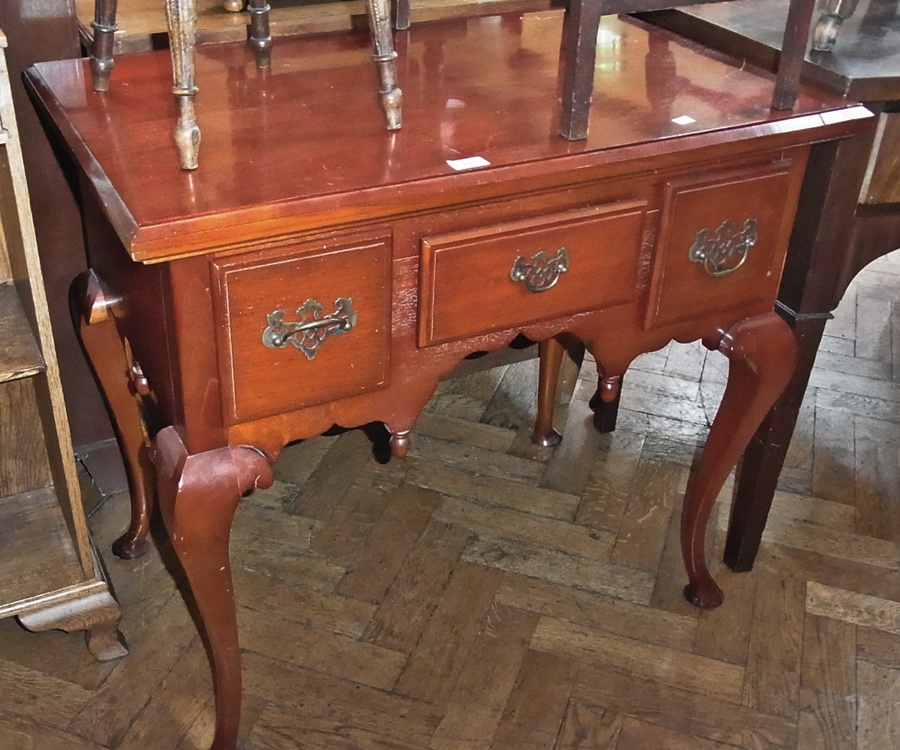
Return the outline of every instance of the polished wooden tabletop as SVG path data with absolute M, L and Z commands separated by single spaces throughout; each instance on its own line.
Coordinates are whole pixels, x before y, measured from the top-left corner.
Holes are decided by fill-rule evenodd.
M 85 61 L 42 62 L 28 73 L 29 83 L 101 197 L 118 235 L 136 260 L 161 260 L 215 246 L 216 233 L 225 225 L 247 227 L 328 210 L 365 215 L 367 205 L 386 206 L 394 196 L 433 192 L 435 179 L 473 188 L 510 179 L 510 170 L 569 170 L 632 159 L 636 148 L 664 162 L 666 154 L 720 142 L 725 131 L 734 139 L 795 130 L 806 116 L 821 124 L 822 111 L 838 114 L 848 103 L 826 92 L 805 88 L 791 112 L 772 111 L 773 76 L 634 19 L 605 18 L 601 30 L 594 102 L 588 140 L 572 143 L 557 136 L 560 10 L 421 23 L 397 35 L 401 84 L 404 94 L 404 127 L 394 134 L 384 131 L 367 33 L 278 40 L 270 73 L 256 70 L 251 52 L 239 44 L 207 45 L 198 49 L 198 115 L 203 134 L 198 171 L 182 172 L 171 137 L 174 115 L 169 57 L 166 51 L 120 56 L 108 94 L 93 93 Z M 447 161 L 479 157 L 491 166 L 458 172 Z
M 804 79 L 859 101 L 879 101 L 900 99 L 900 3 L 896 0 L 860 0 L 855 13 L 843 23 L 837 43 L 830 52 L 808 51 Z M 654 15 L 670 27 L 681 29 L 691 37 L 711 42 L 715 46 L 763 65 L 772 65 L 780 46 L 790 0 L 741 0 L 734 2 L 690 7 Z

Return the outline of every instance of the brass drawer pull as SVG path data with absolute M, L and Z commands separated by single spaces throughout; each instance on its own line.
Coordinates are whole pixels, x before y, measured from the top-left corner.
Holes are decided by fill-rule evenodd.
M 285 310 L 276 310 L 266 316 L 268 324 L 262 334 L 262 343 L 269 348 L 285 348 L 289 343 L 298 348 L 311 362 L 315 357 L 319 348 L 329 336 L 341 335 L 350 331 L 357 325 L 358 315 L 352 308 L 352 298 L 341 297 L 335 300 L 336 311 L 323 315 L 325 307 L 315 299 L 308 299 L 296 312 L 299 322 L 284 322 Z
M 532 292 L 540 292 L 548 290 L 556 285 L 561 274 L 567 272 L 569 268 L 569 254 L 567 248 L 563 247 L 557 251 L 556 256 L 551 258 L 550 253 L 546 251 L 540 251 L 534 255 L 530 262 L 522 256 L 518 256 L 515 260 L 510 271 L 510 278 L 515 282 L 521 281 L 525 283 L 527 289 Z
M 749 250 L 757 242 L 757 219 L 746 219 L 742 229 L 738 230 L 736 224 L 730 220 L 724 221 L 714 233 L 704 228 L 696 232 L 695 241 L 689 251 L 689 260 L 701 263 L 707 274 L 713 277 L 721 277 L 729 275 L 738 270 L 746 261 Z

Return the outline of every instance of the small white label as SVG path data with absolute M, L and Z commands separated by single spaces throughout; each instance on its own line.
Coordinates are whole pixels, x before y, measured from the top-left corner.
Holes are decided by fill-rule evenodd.
M 685 115 L 683 115 L 672 119 L 672 123 L 679 125 L 689 125 L 694 123 L 697 121 L 692 117 Z
M 451 160 L 447 160 L 447 164 L 453 169 L 459 171 L 488 166 L 491 165 L 489 161 L 480 156 L 474 156 L 461 159 Z

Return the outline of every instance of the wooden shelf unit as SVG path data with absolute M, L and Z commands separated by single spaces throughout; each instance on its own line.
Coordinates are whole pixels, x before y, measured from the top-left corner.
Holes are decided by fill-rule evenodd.
M 99 659 L 113 659 L 127 653 L 117 630 L 121 612 L 103 575 L 99 560 L 91 543 L 82 504 L 52 336 L 5 56 L 6 37 L 0 30 L 0 617 L 15 616 L 28 630 L 86 630 L 89 650 Z

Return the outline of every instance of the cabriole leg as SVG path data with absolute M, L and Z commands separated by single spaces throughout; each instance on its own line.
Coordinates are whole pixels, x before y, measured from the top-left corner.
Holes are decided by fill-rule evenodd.
M 116 24 L 117 6 L 117 0 L 95 0 L 95 14 L 92 22 L 93 34 L 90 61 L 90 66 L 94 91 L 103 92 L 108 90 L 109 79 L 114 66 L 113 54 L 114 36 L 118 28 Z
M 241 701 L 241 668 L 236 613 L 229 553 L 230 529 L 237 506 L 243 494 L 256 487 L 269 487 L 273 480 L 271 467 L 263 454 L 248 446 L 226 447 L 190 456 L 174 426 L 159 431 L 154 443 L 153 458 L 157 471 L 159 502 L 169 537 L 183 567 L 197 606 L 209 647 L 215 688 L 216 729 L 211 750 L 235 750 L 238 735 Z
M 723 595 L 708 571 L 705 550 L 705 535 L 712 508 L 726 478 L 737 462 L 757 428 L 789 381 L 794 370 L 797 354 L 797 345 L 790 327 L 775 312 L 740 321 L 722 336 L 717 348 L 729 358 L 729 371 L 725 393 L 713 423 L 696 473 L 691 477 L 685 497 L 681 525 L 681 545 L 689 582 L 685 589 L 685 597 L 698 607 L 712 608 L 722 604 Z
M 132 390 L 133 366 L 114 318 L 114 301 L 103 288 L 99 279 L 93 271 L 86 271 L 77 278 L 71 287 L 70 300 L 73 321 L 109 412 L 126 472 L 131 500 L 131 520 L 129 528 L 113 545 L 113 552 L 122 559 L 135 559 L 146 552 L 146 542 L 153 505 L 152 475 L 146 452 L 149 442 L 136 393 Z

